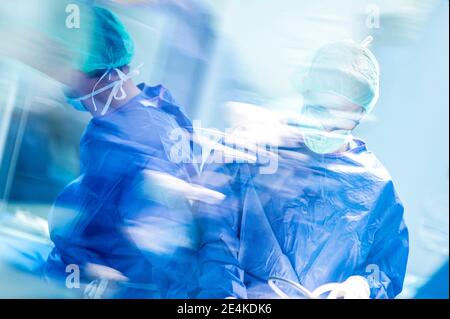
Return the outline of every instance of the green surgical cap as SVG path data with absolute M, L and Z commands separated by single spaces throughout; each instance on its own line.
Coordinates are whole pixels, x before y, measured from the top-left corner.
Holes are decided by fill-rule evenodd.
M 380 75 L 379 66 L 376 58 L 368 48 L 368 46 L 373 39 L 369 36 L 362 44 L 358 44 L 352 41 L 342 41 L 323 46 L 316 53 L 309 71 L 302 83 L 301 91 L 307 98 L 308 92 L 312 91 L 316 93 L 332 93 L 342 96 L 351 102 L 364 108 L 368 114 L 372 110 L 378 99 L 379 93 L 379 79 Z

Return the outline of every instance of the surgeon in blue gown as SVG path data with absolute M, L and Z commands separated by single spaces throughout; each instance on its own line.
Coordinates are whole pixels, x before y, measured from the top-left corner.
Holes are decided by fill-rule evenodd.
M 190 298 L 196 295 L 196 268 L 197 234 L 186 189 L 197 174 L 197 167 L 186 160 L 192 155 L 193 147 L 191 140 L 192 124 L 174 100 L 168 90 L 162 86 L 135 85 L 131 78 L 138 73 L 128 66 L 133 56 L 134 46 L 132 40 L 120 20 L 110 12 L 100 7 L 82 8 L 92 14 L 92 35 L 95 41 L 88 47 L 78 71 L 74 73 L 73 82 L 65 88 L 67 102 L 80 111 L 89 111 L 93 117 L 86 129 L 80 143 L 80 176 L 63 190 L 55 202 L 49 220 L 51 238 L 55 246 L 48 259 L 46 267 L 46 278 L 60 283 L 68 288 L 80 288 L 80 296 L 91 298 Z M 184 158 L 172 156 L 180 148 L 184 151 Z
M 306 297 L 294 287 L 299 285 L 311 292 L 325 284 L 336 283 L 341 285 L 315 296 L 334 298 L 393 298 L 402 291 L 408 255 L 408 231 L 403 218 L 404 209 L 389 174 L 363 141 L 350 134 L 364 116 L 370 113 L 378 98 L 379 82 L 379 65 L 368 47 L 370 39 L 361 44 L 346 40 L 319 48 L 302 88 L 305 102 L 302 111 L 302 123 L 293 123 L 301 133 L 278 147 L 278 168 L 274 174 L 260 173 L 266 162 L 260 154 L 256 163 L 235 163 L 221 164 L 211 159 L 202 172 L 203 185 L 227 195 L 220 205 L 200 204 L 198 214 L 201 247 L 199 251 L 200 275 L 200 298 L 251 298 Z M 269 279 L 273 279 L 278 291 L 269 285 Z

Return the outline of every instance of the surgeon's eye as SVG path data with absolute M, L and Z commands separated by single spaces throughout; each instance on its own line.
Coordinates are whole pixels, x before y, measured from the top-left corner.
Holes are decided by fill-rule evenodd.
M 98 78 L 102 76 L 102 75 L 106 73 L 106 70 L 105 70 L 99 69 L 101 70 L 95 70 L 87 73 L 87 77 L 92 79 L 94 78 Z
M 66 87 L 63 87 L 62 91 L 64 95 L 68 98 L 75 98 L 79 96 L 75 90 L 71 88 L 64 86 Z
M 314 116 L 321 117 L 326 117 L 329 113 L 329 111 L 324 107 L 320 105 L 311 105 L 313 106 L 309 106 L 310 111 Z

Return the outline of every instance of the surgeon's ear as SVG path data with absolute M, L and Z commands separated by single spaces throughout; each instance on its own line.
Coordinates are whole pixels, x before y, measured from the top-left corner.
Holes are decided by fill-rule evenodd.
M 122 72 L 126 74 L 129 73 L 130 69 L 129 65 L 125 65 L 125 66 L 119 68 Z

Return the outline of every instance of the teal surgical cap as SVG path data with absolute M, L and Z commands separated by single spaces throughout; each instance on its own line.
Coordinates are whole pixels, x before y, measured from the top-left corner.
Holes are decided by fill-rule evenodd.
M 120 67 L 130 64 L 134 54 L 134 44 L 132 39 L 126 28 L 116 15 L 104 8 L 87 4 L 82 1 L 70 0 L 63 0 L 52 7 L 52 20 L 47 32 L 56 40 L 63 44 L 70 51 L 72 58 L 72 66 L 76 69 L 86 73 L 90 73 L 94 71 L 109 69 Z
M 93 7 L 94 17 L 93 22 L 92 33 L 87 49 L 84 56 L 84 60 L 81 69 L 84 72 L 90 72 L 95 70 L 115 68 L 130 64 L 134 54 L 134 44 L 132 39 L 125 27 L 115 15 L 106 9 L 98 7 Z
M 345 98 L 351 102 L 362 107 L 368 113 L 372 110 L 378 100 L 379 92 L 379 80 L 380 74 L 378 60 L 368 48 L 373 38 L 369 36 L 363 43 L 359 44 L 352 41 L 342 41 L 323 46 L 316 52 L 310 69 L 303 81 L 301 91 L 307 100 L 308 93 L 329 93 L 336 94 Z

